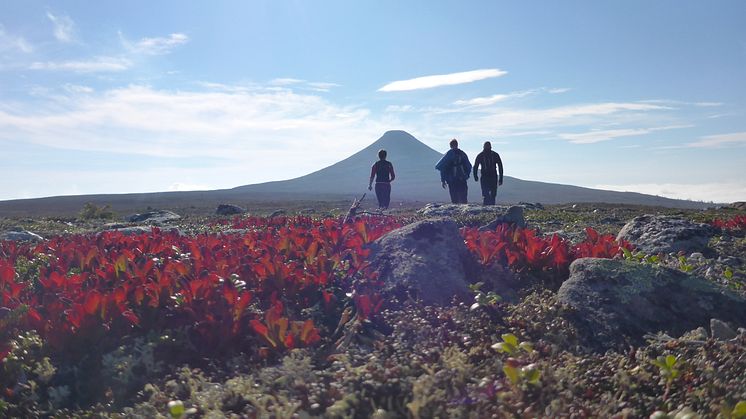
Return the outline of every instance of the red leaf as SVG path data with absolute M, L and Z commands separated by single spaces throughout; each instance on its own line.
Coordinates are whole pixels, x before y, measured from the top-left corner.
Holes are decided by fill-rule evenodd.
M 101 300 L 101 294 L 96 290 L 90 292 L 86 295 L 84 305 L 84 309 L 87 314 L 94 314 L 97 310 L 100 304 Z

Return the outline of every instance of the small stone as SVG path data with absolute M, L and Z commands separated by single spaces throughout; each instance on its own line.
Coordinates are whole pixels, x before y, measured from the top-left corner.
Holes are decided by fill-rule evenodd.
M 720 320 L 714 318 L 710 320 L 711 335 L 714 339 L 721 340 L 727 340 L 735 338 L 737 334 L 728 324 Z

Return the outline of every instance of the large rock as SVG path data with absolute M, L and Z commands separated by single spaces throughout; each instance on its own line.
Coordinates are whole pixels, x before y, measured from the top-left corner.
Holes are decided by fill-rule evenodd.
M 710 225 L 697 223 L 675 217 L 666 216 L 644 215 L 635 218 L 624 226 L 617 236 L 617 240 L 622 239 L 629 241 L 638 249 L 648 254 L 666 253 L 684 251 L 687 255 L 694 252 L 711 253 L 708 243 L 715 231 Z
M 522 206 L 511 206 L 504 213 L 497 216 L 495 220 L 486 225 L 479 228 L 480 231 L 494 230 L 499 224 L 507 224 L 514 225 L 518 227 L 525 228 L 527 225 L 525 220 Z
M 0 240 L 9 241 L 22 241 L 37 242 L 42 241 L 45 239 L 39 235 L 35 233 L 24 230 L 20 230 L 16 231 L 11 231 L 0 233 Z
M 388 233 L 372 244 L 372 268 L 379 273 L 379 278 L 385 282 L 385 292 L 397 292 L 404 291 L 426 303 L 448 304 L 454 296 L 465 297 L 469 294 L 466 280 L 472 271 L 473 260 L 466 247 L 455 221 L 443 219 L 429 219 L 414 223 Z
M 231 215 L 237 215 L 244 214 L 247 210 L 239 206 L 230 204 L 219 204 L 216 210 L 216 215 L 224 215 L 222 216 Z
M 155 210 L 140 214 L 135 214 L 127 218 L 127 221 L 132 222 L 142 222 L 150 224 L 156 224 L 156 225 L 172 221 L 178 220 L 182 217 L 172 211 L 164 210 Z
M 588 347 L 598 350 L 613 348 L 623 348 L 629 344 L 641 344 L 645 334 L 662 331 L 675 336 L 700 327 L 709 326 L 711 318 L 732 322 L 737 326 L 746 325 L 746 300 L 706 280 L 668 268 L 621 260 L 583 258 L 573 262 L 570 267 L 570 278 L 563 283 L 558 292 L 559 301 L 572 307 L 574 311 L 569 317 L 579 330 L 580 336 Z
M 479 204 L 455 204 L 429 203 L 417 211 L 417 213 L 427 217 L 450 217 L 475 216 L 487 213 L 488 214 L 503 214 L 508 208 L 504 206 L 487 206 Z

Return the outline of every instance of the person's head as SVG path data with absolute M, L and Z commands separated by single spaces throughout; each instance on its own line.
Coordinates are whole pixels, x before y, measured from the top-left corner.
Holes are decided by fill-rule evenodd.
M 451 149 L 459 148 L 458 147 L 458 142 L 455 138 L 451 140 L 449 144 Z
M 490 151 L 491 149 L 491 143 L 490 141 L 486 141 L 483 146 L 484 151 Z
M 380 151 L 379 149 L 378 155 L 379 159 L 384 160 L 386 159 L 387 155 L 387 154 L 386 150 L 382 149 Z

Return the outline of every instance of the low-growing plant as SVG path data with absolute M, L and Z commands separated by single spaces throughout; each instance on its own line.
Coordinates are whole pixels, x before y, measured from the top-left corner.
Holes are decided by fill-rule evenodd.
M 519 342 L 518 338 L 514 334 L 510 333 L 506 333 L 501 336 L 503 342 L 499 342 L 492 345 L 492 348 L 498 351 L 498 352 L 505 353 L 510 356 L 514 356 L 520 352 L 523 352 L 527 354 L 531 354 L 534 352 L 533 347 L 530 342 Z
M 734 407 L 728 404 L 724 404 L 721 408 L 718 418 L 727 419 L 742 419 L 746 418 L 746 401 L 739 401 Z
M 83 209 L 79 213 L 78 217 L 83 220 L 108 219 L 114 218 L 115 214 L 111 209 L 110 205 L 98 206 L 93 203 L 89 202 L 85 203 Z
M 469 284 L 470 291 L 474 293 L 474 298 L 475 302 L 471 305 L 470 309 L 475 310 L 481 307 L 492 307 L 498 304 L 502 300 L 501 296 L 493 291 L 486 292 L 486 293 L 481 290 L 481 288 L 484 284 L 483 282 L 479 282 L 474 284 Z

